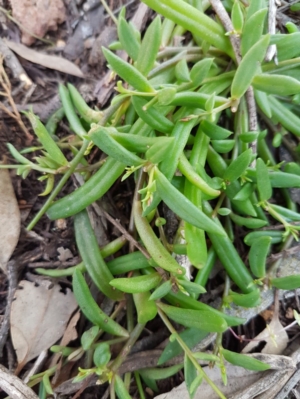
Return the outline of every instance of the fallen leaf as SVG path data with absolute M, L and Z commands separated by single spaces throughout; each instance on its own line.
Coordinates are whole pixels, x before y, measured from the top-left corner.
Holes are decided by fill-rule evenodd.
M 51 69 L 57 70 L 61 72 L 83 78 L 84 76 L 81 70 L 72 62 L 62 57 L 51 55 L 49 55 L 36 51 L 16 42 L 5 40 L 5 42 L 9 48 L 23 58 L 33 63 L 38 64 Z
M 63 0 L 40 0 L 36 1 L 28 0 L 10 0 L 11 5 L 14 18 L 20 23 L 20 28 L 22 32 L 22 41 L 24 44 L 31 45 L 36 39 L 29 33 L 32 33 L 39 37 L 43 37 L 50 30 L 57 30 L 57 25 L 65 21 L 66 17 L 66 11 Z
M 261 352 L 267 354 L 276 354 L 278 355 L 282 353 L 287 346 L 289 339 L 287 333 L 284 329 L 278 318 L 275 315 L 269 325 L 259 334 L 255 337 L 255 341 L 249 342 L 243 350 L 242 353 L 248 353 L 253 350 L 260 343 L 257 341 L 266 341 L 266 345 Z
M 66 294 L 62 293 L 59 285 L 52 286 L 51 282 L 37 286 L 33 283 L 28 281 L 21 281 L 12 304 L 10 320 L 11 320 L 11 333 L 13 345 L 17 355 L 18 365 L 19 370 L 29 361 L 38 356 L 40 352 L 52 346 L 64 333 L 69 319 L 71 315 L 78 306 L 71 290 L 67 289 Z
M 243 369 L 243 368 L 226 363 L 226 368 L 228 380 L 227 386 L 224 386 L 222 380 L 220 370 L 217 366 L 212 369 L 205 367 L 204 370 L 207 375 L 221 391 L 226 397 L 229 397 L 241 388 L 241 379 L 243 382 L 243 387 L 249 386 L 259 379 L 263 373 Z M 189 395 L 186 386 L 185 381 L 183 383 L 169 392 L 155 397 L 154 399 L 189 399 Z M 213 390 L 209 384 L 204 380 L 198 389 L 193 399 L 217 399 L 220 397 Z
M 0 267 L 5 273 L 7 264 L 17 244 L 19 238 L 20 230 L 20 213 L 18 205 L 13 188 L 8 170 L 4 169 L 0 169 L 0 217 L 1 221 L 0 228 L 0 240 L 1 244 L 0 249 Z

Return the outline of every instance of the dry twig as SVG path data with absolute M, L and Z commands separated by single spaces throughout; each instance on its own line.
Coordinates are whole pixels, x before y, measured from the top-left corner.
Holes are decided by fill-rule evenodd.
M 0 108 L 8 115 L 16 121 L 25 134 L 29 142 L 32 142 L 33 138 L 33 136 L 31 135 L 23 122 L 19 112 L 17 108 L 11 93 L 11 84 L 3 66 L 3 57 L 1 57 L 0 60 L 0 85 L 2 86 L 3 92 L 0 92 L 1 97 L 2 96 L 7 97 L 9 103 L 11 107 L 12 111 L 10 111 L 1 101 L 0 104 Z

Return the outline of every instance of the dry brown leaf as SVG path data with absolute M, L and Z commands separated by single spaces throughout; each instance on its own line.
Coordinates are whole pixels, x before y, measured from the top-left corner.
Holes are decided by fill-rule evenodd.
M 51 69 L 57 70 L 61 72 L 83 78 L 84 76 L 81 70 L 72 62 L 62 57 L 51 55 L 49 55 L 36 51 L 16 42 L 5 40 L 5 42 L 9 48 L 23 58 L 33 63 L 38 64 Z
M 287 346 L 288 342 L 288 337 L 287 333 L 284 329 L 278 318 L 279 317 L 274 316 L 272 320 L 268 326 L 259 334 L 255 337 L 255 341 L 249 342 L 243 350 L 242 353 L 248 353 L 254 349 L 259 343 L 258 341 L 266 341 L 266 345 L 261 352 L 267 354 L 276 354 L 278 355 L 282 353 Z
M 69 319 L 71 315 L 78 306 L 72 292 L 68 289 L 66 294 L 62 293 L 59 285 L 52 286 L 51 282 L 37 286 L 33 283 L 28 281 L 21 281 L 15 295 L 15 299 L 12 304 L 11 314 L 10 318 L 11 322 L 11 332 L 12 340 L 18 359 L 19 369 L 23 367 L 26 363 L 39 355 L 41 351 L 47 349 L 57 341 L 63 335 Z
M 13 188 L 8 170 L 4 169 L 0 169 L 0 219 L 1 220 L 0 227 L 0 240 L 1 244 L 0 249 L 0 268 L 6 273 L 6 266 L 17 244 L 19 238 L 20 230 L 20 213 L 18 205 Z
M 13 15 L 20 24 L 20 26 L 22 33 L 22 42 L 27 45 L 31 45 L 36 39 L 29 33 L 32 33 L 39 37 L 43 37 L 50 30 L 57 30 L 57 25 L 65 21 L 66 17 L 66 11 L 63 0 L 10 0 L 12 8 Z

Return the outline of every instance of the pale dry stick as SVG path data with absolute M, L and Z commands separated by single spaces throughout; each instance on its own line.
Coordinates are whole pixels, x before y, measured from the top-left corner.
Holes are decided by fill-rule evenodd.
M 278 0 L 269 0 L 268 24 L 268 31 L 271 35 L 276 33 L 276 13 L 277 9 L 276 7 L 276 3 L 278 3 Z M 265 57 L 265 61 L 269 62 L 270 61 L 274 58 L 275 63 L 277 63 L 277 59 L 276 55 L 277 51 L 275 43 L 274 45 L 270 45 L 268 49 Z
M 15 78 L 21 81 L 24 85 L 25 89 L 30 87 L 32 84 L 32 82 L 21 65 L 18 59 L 15 54 L 11 51 L 5 42 L 0 38 L 0 53 L 2 56 L 4 60 L 6 65 L 10 70 L 14 78 Z
M 13 399 L 39 399 L 37 395 L 21 380 L 16 376 L 10 373 L 4 366 L 0 365 L 0 388 L 5 392 Z
M 211 4 L 226 30 L 229 34 L 229 36 L 233 49 L 236 59 L 237 65 L 239 65 L 241 61 L 240 46 L 240 40 L 234 31 L 234 28 L 231 20 L 221 1 L 222 0 L 210 0 Z M 249 120 L 249 131 L 257 131 L 258 127 L 256 107 L 253 88 L 250 86 L 246 93 L 246 98 Z M 250 145 L 254 154 L 257 152 L 257 142 L 253 141 Z M 255 159 L 250 166 L 255 167 Z

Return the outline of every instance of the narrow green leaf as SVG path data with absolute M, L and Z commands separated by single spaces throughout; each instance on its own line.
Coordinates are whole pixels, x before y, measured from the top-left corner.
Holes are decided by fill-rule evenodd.
M 168 378 L 172 376 L 182 369 L 184 364 L 180 363 L 182 364 L 177 364 L 169 367 L 163 368 L 146 368 L 139 371 L 140 375 L 142 376 L 146 375 L 149 378 L 155 380 L 160 380 Z
M 123 60 L 119 57 L 114 54 L 109 50 L 103 47 L 102 48 L 103 54 L 108 62 L 112 68 L 122 79 L 133 87 L 137 90 L 141 92 L 147 92 L 154 93 L 155 91 L 146 78 L 133 66 Z
M 197 370 L 192 362 L 189 358 L 185 352 L 184 361 L 184 373 L 185 381 L 189 395 L 190 399 L 193 399 L 196 393 L 197 386 L 194 385 L 192 388 L 192 382 L 196 379 L 198 373 Z
M 121 377 L 117 375 L 115 375 L 114 382 L 114 388 L 117 395 L 119 399 L 132 399 L 131 395 L 129 394 L 123 381 Z
M 133 153 L 129 151 L 120 144 L 109 134 L 111 128 L 107 128 L 100 126 L 95 125 L 90 131 L 90 136 L 92 141 L 104 152 L 108 155 L 127 166 L 137 166 L 142 165 L 145 161 Z
M 168 280 L 166 281 L 154 290 L 149 299 L 151 300 L 155 300 L 160 299 L 170 292 L 170 291 L 172 288 L 172 284 L 170 280 Z
M 151 300 L 150 299 L 150 292 L 149 291 L 145 292 L 137 293 L 133 294 L 133 298 L 137 313 L 137 315 L 138 323 L 143 324 L 145 324 L 156 317 L 157 313 L 157 309 L 155 301 Z
M 92 228 L 88 214 L 85 209 L 77 214 L 74 219 L 74 225 L 77 247 L 88 272 L 98 289 L 111 299 L 120 300 L 123 296 L 121 292 L 112 288 L 109 283 L 114 278 L 103 259 L 100 252 L 96 237 Z
M 234 133 L 230 131 L 219 126 L 218 125 L 207 120 L 203 120 L 201 123 L 201 130 L 208 136 L 212 139 L 215 140 L 223 140 L 227 138 Z
M 157 164 L 164 160 L 168 155 L 170 151 L 170 147 L 171 149 L 174 144 L 174 140 L 175 141 L 173 137 L 159 137 L 161 138 L 157 138 L 157 140 L 145 153 L 145 158 L 154 164 Z
M 225 36 L 223 27 L 208 16 L 202 12 L 191 6 L 186 2 L 182 0 L 143 0 L 143 3 L 147 4 L 150 8 L 195 34 L 212 45 L 232 56 L 232 49 L 228 37 Z
M 129 56 L 129 57 L 135 61 L 136 61 L 139 53 L 141 44 L 138 40 L 136 33 L 136 29 L 132 24 L 127 22 L 124 17 L 120 16 L 118 20 L 118 36 L 121 43 L 122 47 L 126 52 Z
M 262 231 L 256 231 L 248 233 L 244 238 L 244 240 L 245 244 L 249 246 L 253 245 L 254 240 L 264 237 L 268 236 L 272 238 L 271 244 L 275 244 L 279 243 L 283 241 L 283 232 L 281 231 L 268 230 L 264 230 Z
M 67 165 L 68 162 L 64 155 L 58 146 L 50 135 L 47 130 L 43 124 L 39 119 L 34 113 L 30 111 L 25 113 L 25 114 L 31 123 L 33 129 L 36 135 L 43 146 L 44 149 L 54 161 L 60 165 Z
M 190 82 L 191 79 L 190 74 L 188 67 L 187 62 L 185 58 L 181 59 L 176 65 L 175 69 L 175 73 L 176 79 L 180 82 Z
M 270 199 L 272 195 L 272 188 L 269 176 L 268 169 L 264 162 L 261 158 L 257 159 L 256 167 L 257 183 L 257 187 L 259 195 L 260 200 L 262 201 L 266 201 Z
M 254 89 L 254 93 L 256 102 L 258 106 L 265 115 L 269 118 L 273 117 L 272 116 L 272 112 L 271 107 L 269 103 L 269 96 L 264 92 Z
M 158 302 L 157 306 L 159 306 L 166 314 L 169 317 L 173 320 L 187 327 L 197 328 L 203 331 L 214 332 L 222 332 L 226 330 L 228 326 L 224 318 L 208 310 L 202 310 L 184 309 L 167 305 Z
M 249 253 L 249 262 L 250 268 L 252 272 L 256 277 L 261 278 L 265 277 L 266 271 L 266 262 L 267 256 L 269 252 L 272 238 L 267 236 L 254 240 L 251 246 Z
M 145 99 L 137 96 L 132 96 L 132 103 L 139 117 L 150 126 L 154 129 L 160 132 L 165 133 L 170 133 L 174 127 L 174 123 L 164 116 L 161 111 L 160 111 L 154 107 L 151 107 L 147 109 L 144 109 L 144 106 L 149 102 Z
M 7 146 L 11 154 L 15 159 L 17 161 L 24 165 L 29 165 L 31 164 L 30 160 L 29 160 L 25 157 L 19 153 L 13 145 L 9 143 L 7 143 Z
M 225 359 L 229 362 L 235 365 L 242 367 L 246 369 L 257 371 L 262 371 L 270 369 L 269 365 L 251 357 L 243 354 L 239 354 L 228 350 L 222 349 L 222 353 Z
M 81 336 L 80 340 L 82 348 L 85 351 L 87 351 L 91 346 L 94 342 L 98 335 L 99 331 L 100 330 L 98 326 L 93 326 L 88 330 L 84 332 Z
M 179 335 L 186 345 L 191 349 L 204 339 L 208 334 L 206 331 L 202 331 L 198 329 L 194 328 L 188 328 L 179 334 Z M 159 359 L 157 365 L 161 365 L 166 362 L 179 355 L 184 351 L 176 340 L 171 342 L 169 342 L 163 351 Z
M 129 336 L 128 332 L 100 309 L 97 304 L 93 298 L 88 286 L 81 272 L 77 268 L 73 274 L 73 290 L 75 298 L 81 310 L 86 317 L 88 319 L 94 324 L 100 328 L 104 331 L 110 334 L 125 337 Z
M 258 42 L 253 45 L 250 50 L 246 53 L 238 67 L 232 82 L 231 91 L 231 95 L 233 99 L 238 99 L 242 97 L 245 93 L 251 84 L 254 77 L 257 73 L 264 58 L 269 44 L 270 39 L 270 35 L 268 34 L 261 38 Z
M 271 94 L 279 95 L 284 96 L 292 95 L 300 93 L 300 82 L 296 79 L 292 77 L 276 74 L 270 74 L 264 73 L 266 74 L 260 74 L 255 76 L 252 82 L 255 89 Z
M 110 285 L 124 292 L 129 293 L 136 293 L 145 292 L 155 288 L 160 282 L 162 278 L 159 273 L 151 273 L 151 274 L 140 276 L 128 278 L 120 278 L 114 279 L 110 281 Z
M 163 269 L 175 274 L 184 275 L 185 273 L 185 269 L 177 263 L 175 259 L 171 256 L 167 249 L 163 246 L 161 242 L 155 234 L 148 221 L 147 218 L 142 216 L 142 207 L 140 201 L 134 201 L 133 208 L 134 221 L 138 232 L 140 237 L 144 243 L 146 248 L 156 264 L 163 268 Z
M 189 294 L 201 294 L 206 292 L 205 288 L 201 286 L 200 285 L 190 281 L 182 279 L 177 279 L 178 284 L 184 288 Z
M 229 295 L 233 303 L 234 303 L 239 306 L 245 307 L 246 308 L 250 308 L 258 306 L 261 302 L 261 296 L 260 291 L 261 290 L 257 289 L 247 294 L 241 294 L 230 291 Z
M 267 7 L 257 11 L 249 18 L 247 20 L 244 25 L 241 36 L 241 53 L 243 57 L 248 51 L 261 37 L 263 33 L 265 19 L 268 11 Z M 253 1 L 250 3 L 254 3 Z M 255 25 L 255 29 L 253 28 Z
M 136 68 L 140 71 L 142 75 L 147 76 L 153 67 L 155 62 L 158 51 L 160 46 L 162 33 L 161 26 L 161 20 L 159 15 L 154 20 L 149 26 L 143 38 L 142 42 L 137 59 L 136 64 Z
M 173 186 L 165 176 L 156 168 L 155 173 L 156 184 L 157 190 L 160 196 L 170 209 L 178 215 L 179 217 L 198 228 L 219 235 L 224 236 L 224 232 L 223 229 L 216 225 L 214 221 L 206 215 L 189 200 Z
M 245 172 L 251 161 L 253 154 L 252 150 L 248 149 L 241 154 L 228 166 L 223 175 L 223 178 L 225 181 L 232 182 L 236 180 Z
M 229 139 L 225 140 L 211 140 L 211 143 L 214 149 L 219 153 L 224 154 L 222 153 L 227 153 L 231 151 L 233 149 L 236 142 L 234 139 Z
M 292 290 L 296 289 L 300 287 L 300 274 L 294 274 L 296 275 L 291 275 L 286 277 L 276 278 L 270 279 L 270 282 L 271 286 L 281 289 L 286 290 Z
M 239 0 L 236 0 L 233 5 L 232 7 L 231 16 L 232 23 L 235 31 L 237 32 L 241 32 L 244 22 L 244 17 L 240 2 Z
M 211 67 L 213 62 L 213 58 L 205 58 L 205 59 L 198 61 L 192 68 L 190 72 L 190 77 L 193 83 L 196 87 L 200 85 L 207 76 Z

